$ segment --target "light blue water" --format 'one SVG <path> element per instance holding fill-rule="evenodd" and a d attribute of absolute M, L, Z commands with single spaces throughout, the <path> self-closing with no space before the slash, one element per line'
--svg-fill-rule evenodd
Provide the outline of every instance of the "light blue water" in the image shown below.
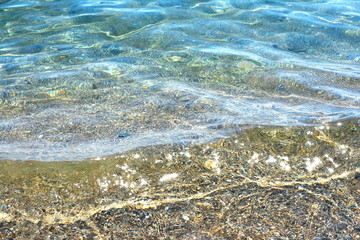
<path fill-rule="evenodd" d="M 273 1 L 260 0 L 188 1 L 183 0 L 85 1 L 0 1 L 0 159 L 35 160 L 51 161 L 56 160 L 79 160 L 112 154 L 143 146 L 159 144 L 208 141 L 225 136 L 245 127 L 263 125 L 300 126 L 321 124 L 360 116 L 360 3 L 356 1 L 335 0 Z"/>

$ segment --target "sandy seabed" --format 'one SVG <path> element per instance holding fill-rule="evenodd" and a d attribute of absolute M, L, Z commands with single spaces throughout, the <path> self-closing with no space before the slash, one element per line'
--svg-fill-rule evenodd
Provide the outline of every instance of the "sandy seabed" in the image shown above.
<path fill-rule="evenodd" d="M 357 119 L 313 127 L 274 127 L 252 128 L 234 133 L 231 138 L 217 140 L 210 143 L 165 145 L 140 148 L 120 154 L 78 162 L 0 161 L 0 239 L 7 239 L 283 239 L 360 239 L 360 152 L 359 123 Z"/>

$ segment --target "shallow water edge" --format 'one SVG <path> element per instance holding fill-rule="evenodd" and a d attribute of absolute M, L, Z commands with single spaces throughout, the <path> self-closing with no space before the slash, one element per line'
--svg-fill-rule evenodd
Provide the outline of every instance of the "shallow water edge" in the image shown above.
<path fill-rule="evenodd" d="M 177 144 L 145 147 L 108 157 L 75 162 L 1 161 L 0 174 L 0 237 L 22 239 L 49 239 L 76 238 L 97 239 L 125 238 L 130 239 L 236 239 L 263 238 L 299 239 L 356 239 L 360 237 L 360 164 L 359 118 L 315 127 L 272 127 L 252 128 L 233 134 L 231 138 L 218 140 L 210 143 L 192 144 Z"/>

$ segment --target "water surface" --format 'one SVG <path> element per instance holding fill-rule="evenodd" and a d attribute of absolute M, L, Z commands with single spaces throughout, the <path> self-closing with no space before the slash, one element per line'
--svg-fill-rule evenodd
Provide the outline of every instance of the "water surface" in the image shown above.
<path fill-rule="evenodd" d="M 28 1 L 0 0 L 0 239 L 250 239 L 360 239 L 360 136 L 360 5 L 358 1 L 342 0 L 225 0 L 221 1 L 193 0 L 138 0 L 82 1 L 64 0 Z"/>
<path fill-rule="evenodd" d="M 80 160 L 117 153 L 144 146 L 171 143 L 206 142 L 225 137 L 230 133 L 249 126 L 265 125 L 288 126 L 312 126 L 340 120 L 359 117 L 360 97 L 359 90 L 360 62 L 360 7 L 357 1 L 247 1 L 235 0 L 213 1 L 170 0 L 158 1 L 143 0 L 125 1 L 1 1 L 0 9 L 0 159 L 53 161 L 60 160 Z"/>

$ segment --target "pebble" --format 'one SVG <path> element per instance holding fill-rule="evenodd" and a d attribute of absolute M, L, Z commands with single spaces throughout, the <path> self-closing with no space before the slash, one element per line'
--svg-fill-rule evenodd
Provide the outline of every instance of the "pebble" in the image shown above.
<path fill-rule="evenodd" d="M 208 160 L 204 163 L 204 167 L 209 170 L 214 172 L 218 170 L 220 166 L 219 162 L 215 160 Z"/>
<path fill-rule="evenodd" d="M 125 132 L 120 134 L 116 137 L 122 139 L 127 137 L 131 135 L 130 134 Z"/>

